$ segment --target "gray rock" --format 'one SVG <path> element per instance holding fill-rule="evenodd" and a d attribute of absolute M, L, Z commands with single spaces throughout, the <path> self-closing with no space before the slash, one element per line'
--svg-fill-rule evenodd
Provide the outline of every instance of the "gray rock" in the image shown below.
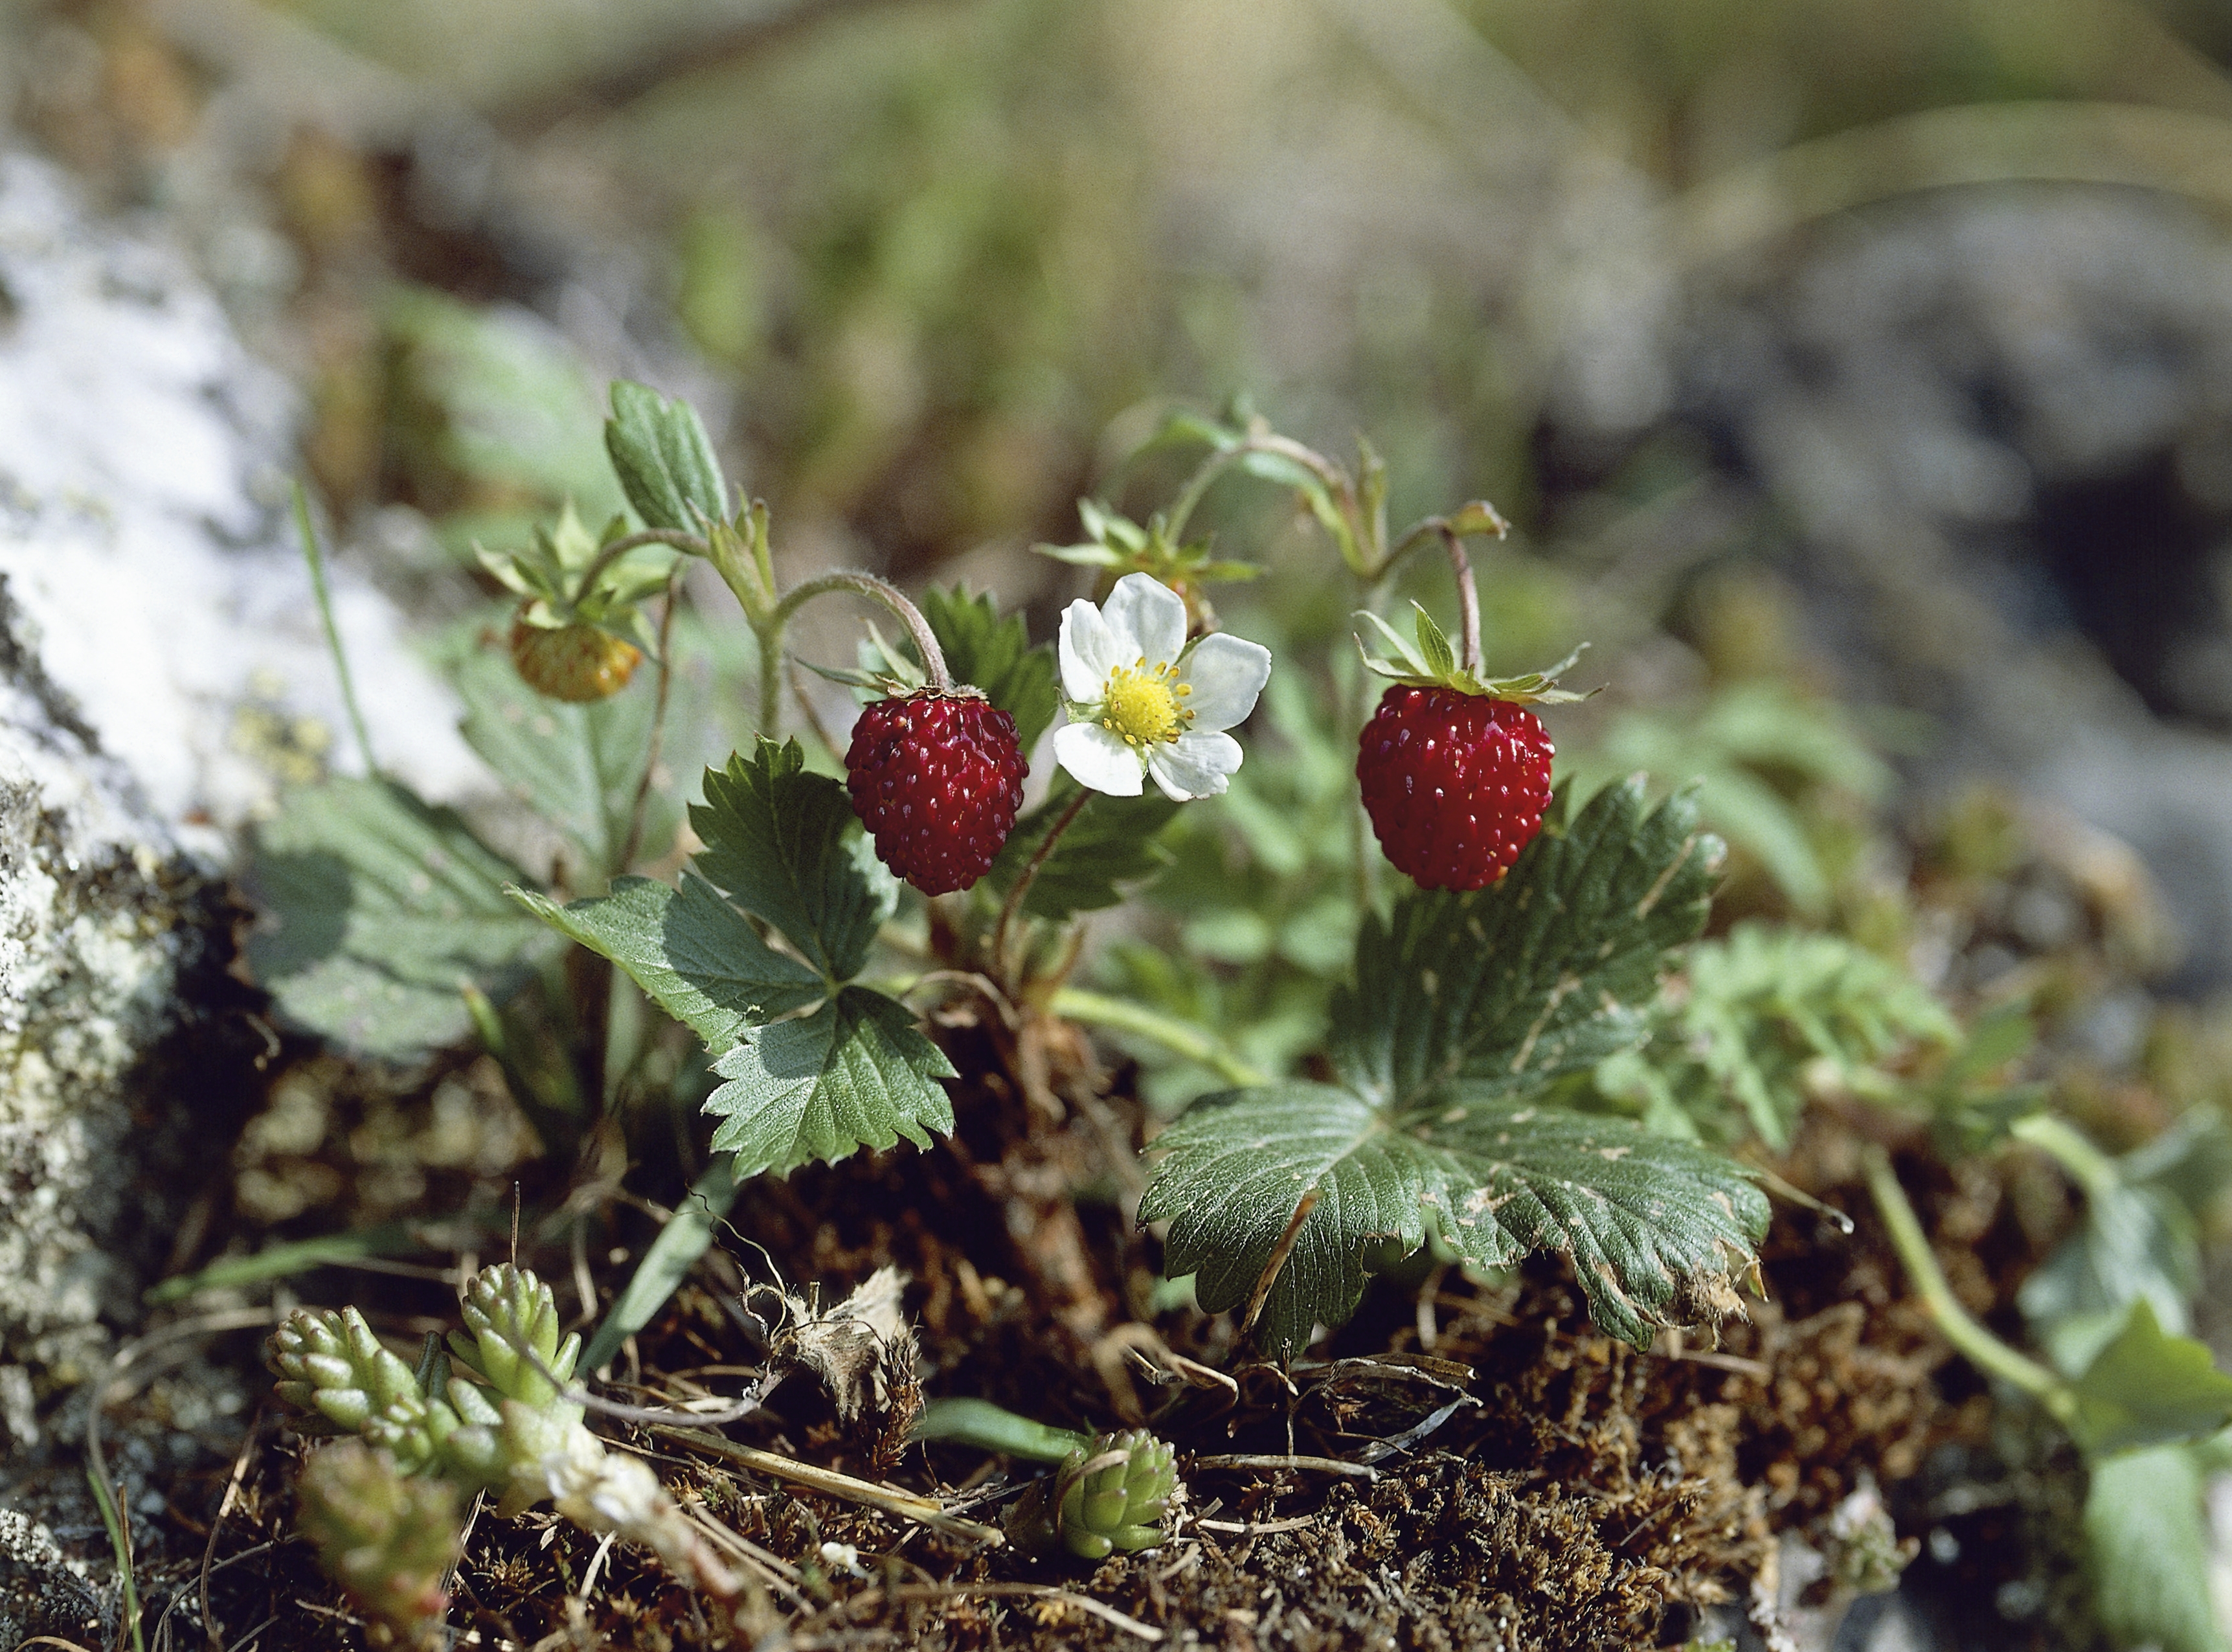
<path fill-rule="evenodd" d="M 30 1445 L 59 1394 L 91 1374 L 171 1249 L 175 1226 L 228 1145 L 228 1110 L 245 1101 L 244 1073 L 224 1074 L 224 1041 L 248 1036 L 240 1018 L 222 1014 L 232 920 L 221 889 L 236 829 L 270 807 L 281 784 L 352 763 L 331 732 L 344 725 L 334 674 L 284 506 L 292 404 L 277 379 L 250 359 L 187 263 L 152 233 L 89 218 L 51 167 L 3 153 L 0 159 L 0 1421 L 16 1447 Z M 426 791 L 456 797 L 476 776 L 445 689 L 408 654 L 394 611 L 373 587 L 340 569 L 335 603 L 384 760 Z"/>

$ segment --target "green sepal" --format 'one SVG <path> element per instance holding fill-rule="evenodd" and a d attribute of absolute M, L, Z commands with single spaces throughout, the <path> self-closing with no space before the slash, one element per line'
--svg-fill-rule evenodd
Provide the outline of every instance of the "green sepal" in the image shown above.
<path fill-rule="evenodd" d="M 1354 615 L 1374 629 L 1389 651 L 1386 656 L 1373 656 L 1359 637 L 1356 640 L 1366 669 L 1407 686 L 1450 688 L 1463 693 L 1524 705 L 1570 703 L 1588 698 L 1599 690 L 1580 694 L 1555 687 L 1556 680 L 1575 666 L 1586 643 L 1549 668 L 1505 679 L 1485 678 L 1463 667 L 1447 635 L 1424 608 L 1414 602 L 1416 642 L 1406 641 L 1390 625 L 1369 610 L 1358 610 Z"/>

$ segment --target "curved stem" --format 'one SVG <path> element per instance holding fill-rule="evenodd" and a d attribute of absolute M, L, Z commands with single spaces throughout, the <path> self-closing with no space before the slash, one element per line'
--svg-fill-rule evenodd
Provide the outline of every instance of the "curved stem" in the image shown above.
<path fill-rule="evenodd" d="M 1214 450 L 1184 485 L 1167 515 L 1165 532 L 1172 543 L 1182 542 L 1185 524 L 1215 481 L 1232 465 L 1250 453 L 1267 453 L 1285 458 L 1311 472 L 1339 502 L 1343 515 L 1348 518 L 1350 541 L 1345 559 L 1362 574 L 1354 542 L 1356 503 L 1353 485 L 1338 466 L 1305 445 L 1272 433 L 1252 433 L 1237 443 Z"/>
<path fill-rule="evenodd" d="M 2057 1375 L 2002 1342 L 1973 1317 L 1955 1297 L 1885 1150 L 1872 1143 L 1865 1148 L 1865 1175 L 1871 1193 L 1912 1285 L 1950 1343 L 1973 1364 L 2037 1399 L 2051 1415 L 2066 1425 L 2076 1411 L 2076 1396 Z"/>
<path fill-rule="evenodd" d="M 679 530 L 652 529 L 628 534 L 602 547 L 585 569 L 575 589 L 575 595 L 587 592 L 596 580 L 612 563 L 632 550 L 652 544 L 666 545 L 700 557 L 710 557 L 710 547 L 704 538 Z"/>
<path fill-rule="evenodd" d="M 1045 1463 L 1061 1463 L 1074 1451 L 1091 1451 L 1093 1436 L 1028 1420 L 984 1400 L 969 1397 L 951 1397 L 931 1400 L 909 1433 L 912 1440 L 950 1441 Z"/>
<path fill-rule="evenodd" d="M 990 966 L 997 972 L 1004 970 L 1007 938 L 1014 919 L 1034 881 L 1058 841 L 1079 816 L 1093 792 L 1083 787 L 1041 842 L 1004 901 L 994 932 L 990 953 Z"/>
<path fill-rule="evenodd" d="M 814 597 L 836 591 L 848 591 L 880 602 L 905 623 L 923 659 L 931 691 L 950 694 L 954 687 L 941 647 L 920 610 L 894 585 L 874 576 L 853 570 L 841 570 L 806 582 L 786 593 L 770 614 L 763 638 L 770 633 L 779 642 L 782 628 L 799 607 Z"/>
<path fill-rule="evenodd" d="M 1143 1005 L 1086 990 L 1065 986 L 1056 991 L 1047 1002 L 1048 1011 L 1056 1016 L 1148 1037 L 1180 1057 L 1209 1067 L 1233 1084 L 1247 1089 L 1270 1083 L 1271 1078 L 1230 1051 L 1207 1030 L 1158 1012 Z"/>
<path fill-rule="evenodd" d="M 1446 520 L 1440 520 L 1437 526 L 1450 562 L 1459 598 L 1463 633 L 1462 666 L 1466 672 L 1477 675 L 1481 668 L 1480 611 L 1475 576 L 1459 534 Z"/>

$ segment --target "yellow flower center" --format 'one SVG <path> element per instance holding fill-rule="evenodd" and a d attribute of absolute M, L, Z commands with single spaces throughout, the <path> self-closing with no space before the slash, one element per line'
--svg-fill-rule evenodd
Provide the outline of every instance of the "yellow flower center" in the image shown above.
<path fill-rule="evenodd" d="M 1177 740 L 1195 715 L 1180 702 L 1192 693 L 1191 686 L 1173 681 L 1174 667 L 1166 663 L 1149 668 L 1143 656 L 1133 667 L 1117 667 L 1108 679 L 1101 725 L 1135 746 Z"/>

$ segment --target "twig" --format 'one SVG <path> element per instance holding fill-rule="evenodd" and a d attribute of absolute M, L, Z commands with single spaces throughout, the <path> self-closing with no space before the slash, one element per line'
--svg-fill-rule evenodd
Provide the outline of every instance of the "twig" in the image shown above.
<path fill-rule="evenodd" d="M 1191 1457 L 1190 1468 L 1234 1468 L 1327 1473 L 1348 1477 L 1377 1480 L 1381 1471 L 1366 1465 L 1327 1458 L 1305 1455 L 1239 1454 Z"/>
<path fill-rule="evenodd" d="M 263 1413 L 260 1405 L 243 1441 L 218 1508 L 211 1520 L 198 1582 L 198 1597 L 204 1630 L 214 1652 L 224 1652 L 224 1641 L 213 1614 L 208 1585 L 219 1532 L 236 1499 L 263 1422 Z"/>
<path fill-rule="evenodd" d="M 701 1430 L 652 1422 L 651 1431 L 707 1454 L 930 1526 L 951 1535 L 996 1545 L 1004 1545 L 1005 1538 L 997 1529 L 951 1515 L 939 1505 L 839 1473 L 737 1443 Z"/>
<path fill-rule="evenodd" d="M 949 1584 L 912 1584 L 889 1588 L 874 1585 L 826 1607 L 819 1616 L 849 1616 L 853 1608 L 883 1603 L 957 1598 L 965 1596 L 1055 1599 L 1082 1610 L 1117 1629 L 1152 1643 L 1164 1640 L 1166 1633 L 1091 1597 L 1049 1585 L 1022 1583 L 959 1582 Z"/>

